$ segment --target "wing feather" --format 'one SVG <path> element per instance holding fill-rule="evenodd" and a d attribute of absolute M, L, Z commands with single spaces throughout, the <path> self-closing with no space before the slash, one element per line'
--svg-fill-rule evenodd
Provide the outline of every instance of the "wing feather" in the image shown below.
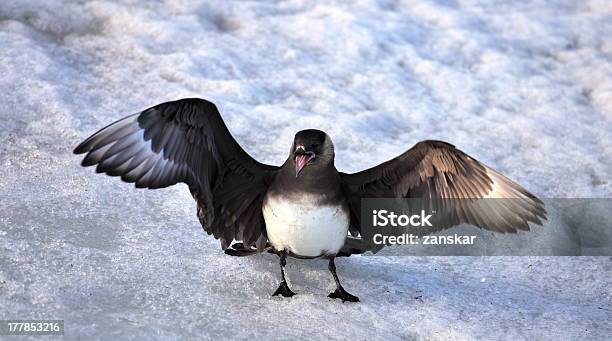
<path fill-rule="evenodd" d="M 184 99 L 176 101 L 163 103 L 127 117 L 107 126 L 83 141 L 74 151 L 77 155 L 85 153 L 82 166 L 96 166 L 97 172 L 120 177 L 124 181 L 134 183 L 137 188 L 162 188 L 182 182 L 188 185 L 196 201 L 198 216 L 205 230 L 221 240 L 222 247 L 227 248 L 239 233 L 247 239 L 242 243 L 247 248 L 256 243 L 266 245 L 265 225 L 261 216 L 261 198 L 267 188 L 268 180 L 276 171 L 278 167 L 261 164 L 249 156 L 236 142 L 225 125 L 215 105 L 203 99 Z M 215 217 L 215 212 L 225 212 L 226 216 Z M 227 196 L 227 188 L 236 188 Z M 239 196 L 242 201 L 232 200 Z"/>
<path fill-rule="evenodd" d="M 351 232 L 360 231 L 360 206 L 362 198 L 392 197 L 429 199 L 439 203 L 437 228 L 426 232 L 430 233 L 464 223 L 502 233 L 515 233 L 519 230 L 529 230 L 529 223 L 540 224 L 546 219 L 546 211 L 541 200 L 516 183 L 449 144 L 441 141 L 428 140 L 417 143 L 414 147 L 397 157 L 372 168 L 353 174 L 341 174 L 344 190 L 348 194 L 351 213 Z"/>

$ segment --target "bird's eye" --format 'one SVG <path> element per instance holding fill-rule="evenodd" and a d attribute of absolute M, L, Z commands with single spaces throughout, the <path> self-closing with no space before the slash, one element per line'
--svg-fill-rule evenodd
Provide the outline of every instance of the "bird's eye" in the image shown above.
<path fill-rule="evenodd" d="M 315 149 L 317 146 L 318 145 L 314 143 L 310 145 L 310 149 Z"/>

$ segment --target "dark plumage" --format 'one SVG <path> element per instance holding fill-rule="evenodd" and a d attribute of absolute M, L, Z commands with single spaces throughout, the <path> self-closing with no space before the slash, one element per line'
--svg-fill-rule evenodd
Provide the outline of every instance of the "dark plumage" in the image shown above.
<path fill-rule="evenodd" d="M 200 99 L 185 99 L 158 105 L 118 121 L 102 129 L 84 141 L 73 151 L 77 154 L 86 153 L 82 166 L 97 165 L 96 172 L 120 177 L 123 181 L 135 183 L 137 188 L 162 188 L 182 182 L 187 184 L 197 204 L 197 214 L 204 229 L 222 242 L 223 249 L 227 248 L 234 239 L 243 241 L 245 246 L 255 245 L 262 251 L 266 244 L 265 228 L 261 211 L 261 204 L 268 185 L 278 168 L 257 162 L 242 149 L 230 134 L 214 104 Z"/>
<path fill-rule="evenodd" d="M 360 238 L 360 202 L 362 198 L 402 197 L 439 199 L 445 202 L 438 227 L 447 228 L 464 222 L 498 232 L 512 232 L 529 229 L 529 222 L 540 225 L 546 214 L 542 202 L 522 187 L 447 143 L 439 141 L 422 141 L 398 157 L 372 168 L 353 174 L 338 173 L 334 165 L 334 148 L 326 133 L 316 130 L 305 130 L 297 133 L 286 162 L 280 167 L 259 163 L 247 154 L 232 137 L 214 104 L 203 99 L 184 99 L 158 105 L 118 121 L 102 129 L 84 141 L 73 151 L 77 154 L 86 153 L 82 166 L 96 166 L 97 172 L 120 177 L 123 181 L 135 183 L 138 188 L 162 188 L 181 182 L 187 184 L 196 202 L 197 215 L 205 231 L 221 241 L 222 248 L 230 255 L 244 256 L 267 250 L 279 254 L 283 269 L 286 255 L 303 256 L 292 252 L 291 248 L 277 249 L 281 242 L 295 243 L 294 236 L 268 236 L 266 226 L 278 213 L 272 212 L 264 219 L 265 203 L 276 202 L 276 207 L 269 203 L 269 210 L 285 209 L 295 204 L 311 207 L 334 207 L 346 217 L 346 226 L 335 230 L 347 228 L 353 236 L 348 236 L 345 229 L 340 250 L 321 249 L 319 256 L 330 258 L 330 269 L 339 288 L 329 296 L 355 302 L 358 298 L 344 291 L 335 273 L 334 256 L 364 252 Z M 293 296 L 286 283 L 283 270 L 283 282 L 275 294 Z M 476 201 L 466 204 L 466 200 L 488 197 L 517 199 L 509 201 Z M 284 232 L 281 226 L 275 226 L 275 233 Z"/>
<path fill-rule="evenodd" d="M 400 156 L 369 169 L 353 174 L 340 174 L 350 203 L 352 215 L 351 232 L 355 235 L 360 232 L 360 203 L 362 198 L 432 198 L 436 200 L 436 206 L 445 209 L 438 213 L 436 228 L 426 231 L 430 233 L 442 229 L 465 223 L 502 233 L 515 233 L 519 230 L 529 230 L 529 222 L 540 224 L 545 218 L 546 212 L 541 201 L 519 185 L 464 153 L 446 142 L 429 140 L 420 142 Z M 464 199 L 497 198 L 501 200 L 486 200 L 474 201 Z"/>

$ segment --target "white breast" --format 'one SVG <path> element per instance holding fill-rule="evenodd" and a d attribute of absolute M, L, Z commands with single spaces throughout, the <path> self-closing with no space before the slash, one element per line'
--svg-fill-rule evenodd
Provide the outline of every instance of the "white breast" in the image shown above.
<path fill-rule="evenodd" d="M 335 255 L 343 245 L 347 236 L 349 221 L 348 213 L 340 206 L 323 206 L 315 205 L 316 197 L 305 198 L 298 201 L 291 201 L 273 197 L 267 197 L 263 206 L 263 212 L 268 238 L 272 246 L 277 250 L 285 250 L 297 255 L 305 257 L 316 257 L 327 254 Z"/>

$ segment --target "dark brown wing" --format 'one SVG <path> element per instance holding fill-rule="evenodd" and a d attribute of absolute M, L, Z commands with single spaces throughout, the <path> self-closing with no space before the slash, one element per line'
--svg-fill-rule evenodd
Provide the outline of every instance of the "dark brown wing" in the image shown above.
<path fill-rule="evenodd" d="M 341 174 L 344 190 L 349 199 L 351 211 L 351 233 L 356 236 L 360 231 L 360 206 L 362 198 L 415 198 L 426 199 L 442 203 L 442 212 L 438 211 L 438 229 L 448 228 L 462 223 L 466 223 L 498 232 L 514 233 L 518 230 L 529 230 L 529 222 L 540 224 L 545 220 L 546 212 L 541 201 L 521 186 L 469 156 L 448 143 L 430 140 L 420 142 L 400 156 L 374 167 L 354 174 Z M 468 200 L 470 199 L 488 199 L 486 200 Z"/>
<path fill-rule="evenodd" d="M 242 240 L 246 248 L 254 244 L 262 251 L 267 241 L 261 206 L 270 179 L 278 168 L 257 162 L 242 149 L 229 132 L 214 104 L 202 99 L 184 99 L 176 101 L 163 103 L 122 119 L 102 129 L 84 141 L 73 151 L 77 154 L 87 153 L 82 163 L 83 167 L 97 165 L 96 172 L 120 177 L 124 181 L 134 183 L 139 188 L 162 188 L 182 182 L 187 184 L 197 203 L 197 213 L 204 230 L 221 240 L 224 250 L 235 240 Z"/>

